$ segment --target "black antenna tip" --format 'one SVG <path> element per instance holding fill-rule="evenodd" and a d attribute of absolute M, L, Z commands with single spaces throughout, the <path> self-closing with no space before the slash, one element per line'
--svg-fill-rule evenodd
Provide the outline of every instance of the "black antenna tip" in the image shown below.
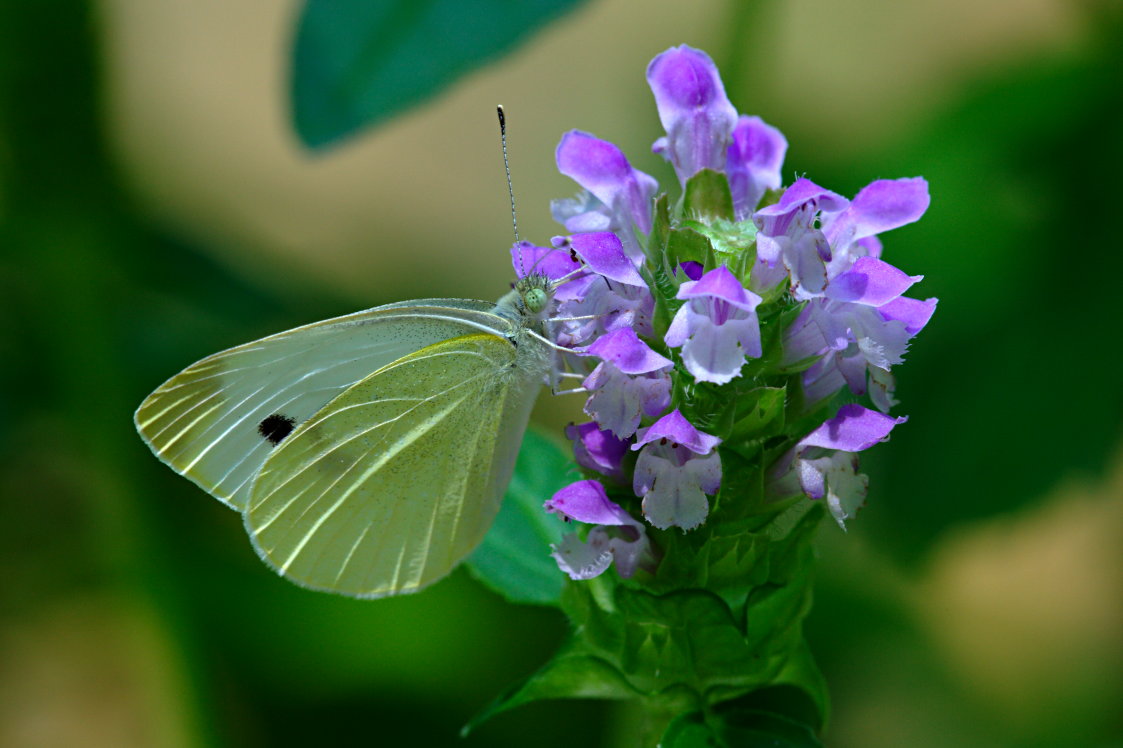
<path fill-rule="evenodd" d="M 512 223 L 516 245 L 519 241 L 519 238 L 514 196 L 507 151 L 505 120 L 505 113 L 502 105 L 497 105 L 497 111 L 500 129 L 503 160 L 506 176 L 511 207 Z"/>

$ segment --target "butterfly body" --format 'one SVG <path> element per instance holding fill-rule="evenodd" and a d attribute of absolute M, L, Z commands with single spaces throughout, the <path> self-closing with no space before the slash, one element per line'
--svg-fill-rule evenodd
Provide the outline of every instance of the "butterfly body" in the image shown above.
<path fill-rule="evenodd" d="M 530 291 L 549 289 L 546 279 L 530 277 L 497 303 L 450 299 L 432 299 L 383 306 L 281 333 L 207 357 L 170 379 L 143 402 L 134 415 L 138 431 L 161 460 L 243 515 L 246 528 L 259 555 L 283 576 L 304 586 L 360 597 L 378 597 L 414 591 L 444 576 L 477 546 L 498 511 L 536 394 L 550 365 L 550 350 L 541 338 L 545 305 Z"/>

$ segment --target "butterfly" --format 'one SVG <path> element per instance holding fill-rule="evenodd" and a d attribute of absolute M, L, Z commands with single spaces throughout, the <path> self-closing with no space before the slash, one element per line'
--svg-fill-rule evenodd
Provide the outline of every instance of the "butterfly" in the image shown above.
<path fill-rule="evenodd" d="M 416 591 L 444 577 L 480 543 L 499 509 L 537 393 L 551 367 L 551 345 L 544 335 L 554 285 L 545 275 L 530 273 L 497 303 L 454 299 L 430 299 L 391 304 L 293 329 L 206 357 L 168 380 L 144 400 L 133 417 L 140 435 L 161 461 L 243 515 L 245 528 L 259 556 L 285 578 L 306 587 L 367 599 Z"/>

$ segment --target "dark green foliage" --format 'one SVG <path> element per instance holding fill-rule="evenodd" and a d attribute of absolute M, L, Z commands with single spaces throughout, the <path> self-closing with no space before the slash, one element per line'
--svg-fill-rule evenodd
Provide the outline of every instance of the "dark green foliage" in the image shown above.
<path fill-rule="evenodd" d="M 362 128 L 376 124 L 436 94 L 462 76 L 496 58 L 543 25 L 578 6 L 580 0 L 524 0 L 516 3 L 497 0 L 307 0 L 296 29 L 292 68 L 292 106 L 294 127 L 304 144 L 312 148 L 330 145 Z"/>

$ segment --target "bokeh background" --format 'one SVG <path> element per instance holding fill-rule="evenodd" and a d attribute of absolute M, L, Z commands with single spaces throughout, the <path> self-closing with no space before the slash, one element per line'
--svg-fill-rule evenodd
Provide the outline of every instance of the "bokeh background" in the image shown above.
<path fill-rule="evenodd" d="M 301 590 L 280 580 L 257 561 L 234 514 L 158 463 L 134 434 L 130 413 L 150 389 L 201 356 L 293 325 L 420 295 L 495 299 L 509 282 L 510 223 L 492 107 L 506 104 L 522 235 L 543 242 L 556 232 L 547 204 L 576 190 L 552 165 L 559 134 L 577 126 L 620 144 L 638 167 L 670 183 L 671 171 L 648 151 L 659 124 L 642 72 L 654 53 L 686 41 L 716 58 L 735 106 L 782 128 L 791 143 L 786 169 L 850 196 L 873 178 L 926 175 L 933 203 L 923 221 L 886 236 L 887 259 L 926 278 L 917 292 L 942 301 L 899 374 L 899 395 L 911 422 L 863 460 L 873 482 L 868 507 L 847 534 L 823 527 L 816 604 L 806 628 L 834 696 L 829 746 L 1123 746 L 1123 314 L 1120 308 L 1123 246 L 1115 227 L 1123 197 L 1123 9 L 1119 0 L 786 0 L 676 2 L 593 0 L 423 105 L 318 155 L 301 148 L 290 126 L 287 86 L 297 0 L 100 0 L 0 0 L 0 746 L 274 746 L 307 744 L 633 746 L 640 716 L 627 706 L 572 702 L 537 704 L 498 718 L 461 742 L 456 731 L 503 688 L 534 670 L 563 638 L 566 624 L 557 611 L 507 605 L 463 572 L 411 598 L 364 603 Z M 543 395 L 535 420 L 553 429 L 580 405 Z"/>

